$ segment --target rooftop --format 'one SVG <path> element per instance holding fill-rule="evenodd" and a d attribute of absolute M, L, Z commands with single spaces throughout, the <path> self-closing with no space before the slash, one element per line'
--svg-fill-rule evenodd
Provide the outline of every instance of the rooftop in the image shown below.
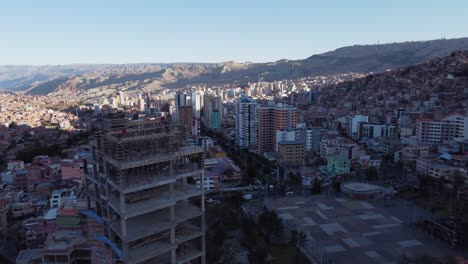
<path fill-rule="evenodd" d="M 82 231 L 74 230 L 56 230 L 53 234 L 49 235 L 46 241 L 45 247 L 44 248 L 48 250 L 66 250 L 75 245 L 79 244 L 83 244 L 87 243 L 87 239 Z"/>

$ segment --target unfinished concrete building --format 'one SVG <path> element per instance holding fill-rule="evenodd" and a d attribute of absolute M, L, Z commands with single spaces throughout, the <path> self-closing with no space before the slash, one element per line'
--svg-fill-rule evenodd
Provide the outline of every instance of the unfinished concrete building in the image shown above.
<path fill-rule="evenodd" d="M 203 189 L 198 189 L 191 180 L 193 176 L 203 178 L 204 154 L 202 148 L 185 144 L 185 135 L 181 134 L 177 124 L 159 120 L 128 120 L 120 114 L 114 114 L 103 119 L 101 130 L 92 141 L 94 158 L 93 173 L 87 173 L 87 187 L 89 203 L 95 207 L 95 212 L 105 220 L 106 235 L 117 252 L 121 250 L 123 254 L 115 254 L 118 261 L 125 263 L 205 263 L 205 255 L 204 196 Z"/>

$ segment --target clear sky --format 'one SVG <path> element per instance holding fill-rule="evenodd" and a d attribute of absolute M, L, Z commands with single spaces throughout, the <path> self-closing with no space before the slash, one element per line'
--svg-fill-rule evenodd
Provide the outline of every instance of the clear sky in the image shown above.
<path fill-rule="evenodd" d="M 441 38 L 468 37 L 468 0 L 462 0 L 302 0 L 215 0 L 211 1 L 199 0 L 126 0 L 0 0 L 0 65 L 13 64 L 131 63 L 144 62 L 219 62 L 228 60 L 262 62 L 283 59 L 299 59 L 348 45 L 396 42 L 411 40 L 425 40 Z"/>

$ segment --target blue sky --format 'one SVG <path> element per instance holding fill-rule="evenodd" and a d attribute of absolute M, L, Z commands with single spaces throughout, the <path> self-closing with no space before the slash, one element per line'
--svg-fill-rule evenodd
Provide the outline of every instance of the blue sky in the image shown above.
<path fill-rule="evenodd" d="M 0 0 L 0 65 L 11 64 L 35 64 L 114 63 L 162 62 L 218 62 L 231 60 L 262 62 L 283 59 L 299 59 L 348 45 L 396 42 L 411 40 L 425 40 L 441 38 L 468 37 L 468 1 L 408 0 L 330 0 L 324 1 L 306 0 L 302 1 L 288 0 L 218 0 L 214 1 L 178 0 L 131 0 L 125 1 L 111 0 Z"/>

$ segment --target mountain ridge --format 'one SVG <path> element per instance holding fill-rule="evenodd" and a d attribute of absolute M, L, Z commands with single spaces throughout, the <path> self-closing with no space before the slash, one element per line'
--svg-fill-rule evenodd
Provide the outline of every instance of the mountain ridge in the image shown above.
<path fill-rule="evenodd" d="M 454 51 L 468 49 L 468 38 L 442 39 L 427 41 L 420 41 L 367 45 L 357 45 L 339 48 L 332 51 L 314 55 L 302 60 L 279 60 L 274 62 L 256 63 L 227 61 L 220 63 L 151 63 L 113 64 L 84 64 L 37 66 L 0 66 L 0 88 L 12 91 L 21 91 L 28 94 L 39 95 L 54 93 L 68 95 L 77 94 L 84 97 L 94 97 L 114 93 L 117 89 L 128 90 L 156 90 L 166 88 L 180 88 L 192 85 L 207 85 L 242 84 L 259 81 L 272 81 L 338 73 L 357 72 L 365 73 L 380 72 L 404 66 L 422 63 L 434 58 L 446 56 Z"/>

